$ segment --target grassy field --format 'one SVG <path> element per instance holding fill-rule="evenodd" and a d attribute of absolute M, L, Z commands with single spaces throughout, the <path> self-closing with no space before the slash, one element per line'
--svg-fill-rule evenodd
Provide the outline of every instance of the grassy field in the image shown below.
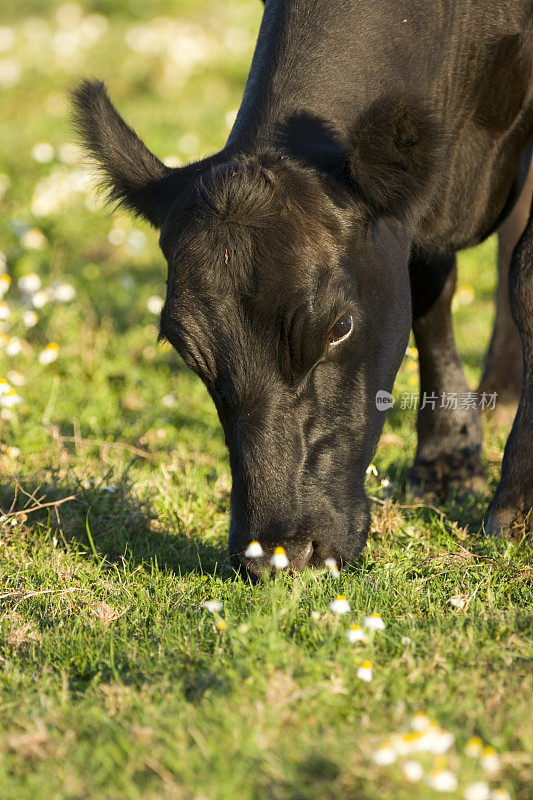
<path fill-rule="evenodd" d="M 252 586 L 235 578 L 226 560 L 230 474 L 222 433 L 206 390 L 173 352 L 156 344 L 158 298 L 164 293 L 164 268 L 153 231 L 97 204 L 66 122 L 66 94 L 77 77 L 90 73 L 105 79 L 118 106 L 158 155 L 179 164 L 222 146 L 241 96 L 261 13 L 259 0 L 100 0 L 67 6 L 48 0 L 4 0 L 0 28 L 0 249 L 11 284 L 0 273 L 0 383 L 13 404 L 0 417 L 0 671 L 0 800 L 35 798 L 247 800 L 366 800 L 445 797 L 473 800 L 527 798 L 531 779 L 531 570 L 524 542 L 486 541 L 480 532 L 486 498 L 450 499 L 440 511 L 408 505 L 401 491 L 415 447 L 414 412 L 393 409 L 375 460 L 378 476 L 369 478 L 369 491 L 375 499 L 372 533 L 362 561 L 339 578 L 307 572 L 293 581 L 283 576 Z M 495 242 L 461 255 L 455 316 L 458 339 L 472 388 L 478 379 L 492 319 Z M 491 488 L 496 484 L 506 431 L 487 422 L 485 457 Z M 347 640 L 347 629 L 375 611 L 387 625 L 357 645 Z M 407 355 L 395 388 L 396 397 L 417 387 L 417 358 Z M 352 611 L 338 616 L 328 608 L 337 594 L 345 594 Z M 366 659 L 373 663 L 373 681 L 362 681 L 357 672 Z M 224 605 L 217 613 L 201 605 L 214 598 Z M 422 734 L 402 735 L 430 724 L 424 714 L 436 722 Z"/>

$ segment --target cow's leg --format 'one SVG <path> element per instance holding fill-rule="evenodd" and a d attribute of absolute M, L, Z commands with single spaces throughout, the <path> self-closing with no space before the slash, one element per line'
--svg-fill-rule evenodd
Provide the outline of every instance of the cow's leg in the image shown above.
<path fill-rule="evenodd" d="M 453 487 L 470 490 L 481 490 L 484 486 L 484 471 L 481 464 L 482 427 L 479 409 L 464 396 L 469 390 L 454 339 L 451 310 L 451 305 L 456 283 L 455 254 L 444 255 L 415 252 L 411 259 L 410 267 L 413 303 L 413 329 L 419 354 L 420 378 L 420 400 L 417 424 L 418 443 L 415 461 L 410 473 L 410 480 L 415 493 L 430 492 L 442 497 Z"/>
<path fill-rule="evenodd" d="M 510 532 L 514 522 L 526 522 L 527 527 L 532 528 L 531 522 L 533 503 L 533 204 L 531 204 L 528 223 L 512 257 L 509 278 L 509 294 L 511 311 L 522 341 L 524 359 L 523 364 L 523 380 L 518 410 L 505 448 L 500 482 L 490 506 L 485 530 L 490 535 Z"/>
<path fill-rule="evenodd" d="M 496 393 L 498 398 L 497 409 L 511 409 L 514 415 L 519 399 L 522 385 L 523 359 L 522 346 L 519 334 L 511 314 L 509 299 L 509 267 L 514 250 L 527 224 L 533 189 L 533 162 L 527 180 L 519 199 L 510 215 L 498 231 L 499 244 L 498 253 L 498 264 L 499 278 L 496 299 L 496 314 L 492 337 L 486 359 L 484 373 L 479 389 L 480 393 L 492 394 Z"/>

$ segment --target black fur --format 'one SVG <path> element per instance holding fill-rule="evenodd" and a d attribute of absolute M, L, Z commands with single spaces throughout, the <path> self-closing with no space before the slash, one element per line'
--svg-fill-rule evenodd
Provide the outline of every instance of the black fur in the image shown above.
<path fill-rule="evenodd" d="M 206 385 L 216 405 L 228 445 L 233 479 L 229 547 L 234 560 L 255 569 L 242 555 L 250 539 L 260 539 L 268 558 L 276 544 L 284 544 L 294 570 L 329 557 L 349 562 L 362 550 L 370 522 L 364 486 L 366 468 L 375 450 L 385 414 L 376 404 L 376 392 L 391 389 L 409 337 L 413 303 L 425 355 L 424 386 L 432 384 L 439 347 L 450 344 L 453 251 L 480 241 L 508 209 L 521 157 L 533 133 L 533 85 L 531 78 L 533 12 L 530 0 L 487 0 L 482 4 L 432 3 L 427 0 L 268 0 L 242 104 L 226 146 L 207 160 L 171 171 L 149 152 L 114 109 L 101 83 L 85 82 L 74 95 L 78 129 L 102 170 L 111 196 L 160 227 L 160 243 L 168 264 L 167 296 L 161 319 L 161 335 L 169 340 Z M 466 446 L 451 455 L 454 464 L 467 451 L 479 457 L 478 424 L 474 419 L 467 440 L 456 435 L 455 415 L 440 415 L 423 448 L 424 459 L 438 440 Z M 338 345 L 330 345 L 331 326 L 344 317 L 352 317 L 352 334 Z M 447 373 L 456 385 L 463 385 L 457 357 Z M 519 304 L 530 300 L 525 290 L 516 301 L 515 318 L 522 320 Z M 531 253 L 528 241 L 521 249 L 523 262 Z"/>

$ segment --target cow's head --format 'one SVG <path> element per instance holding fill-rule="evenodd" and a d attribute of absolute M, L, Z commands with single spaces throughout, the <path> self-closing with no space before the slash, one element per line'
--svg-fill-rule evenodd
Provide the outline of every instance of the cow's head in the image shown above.
<path fill-rule="evenodd" d="M 75 95 L 78 123 L 86 145 L 102 168 L 111 196 L 147 219 L 161 231 L 160 243 L 168 265 L 167 295 L 161 318 L 161 336 L 169 341 L 204 382 L 216 406 L 229 450 L 233 481 L 229 549 L 234 561 L 255 569 L 243 554 L 251 539 L 260 541 L 268 561 L 275 546 L 284 546 L 294 571 L 307 564 L 322 565 L 327 557 L 349 563 L 363 548 L 369 526 L 369 510 L 364 488 L 365 474 L 383 425 L 385 410 L 376 406 L 376 392 L 390 391 L 408 340 L 411 318 L 408 260 L 412 242 L 411 223 L 428 194 L 434 146 L 429 118 L 406 101 L 385 102 L 362 117 L 345 146 L 345 161 L 335 178 L 273 150 L 252 154 L 226 150 L 206 161 L 180 169 L 170 169 L 152 155 L 114 109 L 101 83 L 83 83 Z"/>

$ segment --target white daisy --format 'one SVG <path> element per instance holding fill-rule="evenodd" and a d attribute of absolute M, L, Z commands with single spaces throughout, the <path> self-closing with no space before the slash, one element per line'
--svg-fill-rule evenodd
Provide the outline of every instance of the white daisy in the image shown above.
<path fill-rule="evenodd" d="M 386 626 L 380 614 L 374 613 L 369 616 L 365 617 L 363 621 L 364 626 L 372 630 L 384 630 Z"/>
<path fill-rule="evenodd" d="M 245 552 L 245 557 L 252 559 L 256 559 L 260 558 L 265 554 L 261 545 L 258 541 L 252 541 L 248 546 Z"/>
<path fill-rule="evenodd" d="M 330 610 L 337 614 L 345 614 L 350 612 L 350 606 L 344 595 L 338 595 L 335 600 L 330 603 L 329 606 Z"/>
<path fill-rule="evenodd" d="M 279 546 L 275 548 L 275 549 L 273 554 L 271 558 L 270 564 L 276 569 L 283 569 L 289 566 L 289 560 L 283 547 Z"/>

